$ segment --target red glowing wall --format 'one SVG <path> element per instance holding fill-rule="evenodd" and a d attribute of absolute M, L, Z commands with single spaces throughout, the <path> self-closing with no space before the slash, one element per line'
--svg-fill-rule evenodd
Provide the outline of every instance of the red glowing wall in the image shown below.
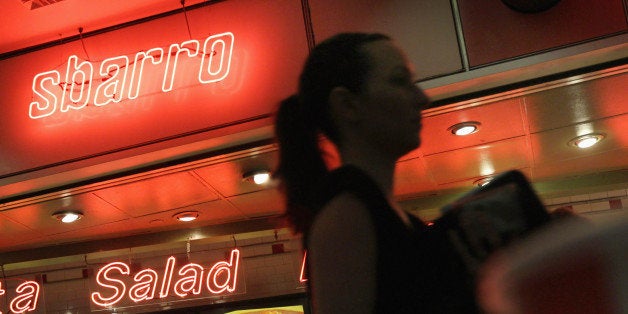
<path fill-rule="evenodd" d="M 274 1 L 227 1 L 188 10 L 189 34 L 185 16 L 180 13 L 69 42 L 0 61 L 0 157 L 0 179 L 61 165 L 66 165 L 108 155 L 111 160 L 173 145 L 173 140 L 194 136 L 195 140 L 213 136 L 211 132 L 229 127 L 230 132 L 239 132 L 270 124 L 270 117 L 280 99 L 295 91 L 298 73 L 308 49 L 301 5 L 298 1 L 278 0 Z M 233 47 L 229 74 L 220 81 L 205 83 L 199 82 L 199 68 L 200 56 L 190 57 L 180 53 L 171 91 L 162 91 L 165 63 L 144 69 L 141 89 L 138 98 L 116 95 L 116 88 L 109 87 L 110 97 L 118 97 L 119 101 L 97 106 L 92 99 L 79 109 L 59 110 L 47 116 L 34 119 L 28 114 L 31 102 L 43 100 L 33 91 L 33 80 L 38 73 L 56 70 L 64 83 L 70 56 L 77 55 L 76 64 L 86 61 L 92 64 L 95 74 L 90 83 L 92 93 L 105 75 L 97 76 L 103 59 L 127 55 L 131 60 L 139 52 L 155 48 L 169 49 L 173 44 L 180 44 L 193 39 L 203 43 L 209 36 L 226 32 L 233 33 Z M 63 89 L 57 84 L 55 92 L 60 95 Z M 48 89 L 52 90 L 53 81 L 48 81 Z M 75 80 L 85 81 L 79 74 Z"/>

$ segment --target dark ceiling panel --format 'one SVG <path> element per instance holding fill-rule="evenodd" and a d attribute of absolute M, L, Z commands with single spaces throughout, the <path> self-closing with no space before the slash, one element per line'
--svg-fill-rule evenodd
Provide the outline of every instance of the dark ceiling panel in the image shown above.
<path fill-rule="evenodd" d="M 524 120 L 522 117 L 522 111 L 521 99 L 516 98 L 475 106 L 471 106 L 464 110 L 457 110 L 436 115 L 431 115 L 424 118 L 424 127 L 422 131 L 422 145 L 420 149 L 423 154 L 428 155 L 449 151 L 461 148 L 475 146 L 525 135 L 525 129 Z M 478 132 L 465 136 L 455 136 L 449 129 L 452 125 L 470 121 L 480 122 L 480 124 Z"/>
<path fill-rule="evenodd" d="M 92 227 L 103 224 L 123 220 L 131 217 L 92 193 L 82 193 L 84 194 L 61 196 L 60 198 L 25 206 L 2 212 L 7 217 L 47 236 L 65 232 L 70 230 L 74 230 Z M 83 213 L 83 218 L 72 224 L 64 224 L 53 217 L 53 213 L 66 210 L 79 211 Z"/>
<path fill-rule="evenodd" d="M 438 184 L 444 184 L 481 177 L 489 176 L 512 169 L 526 168 L 530 166 L 530 161 L 528 155 L 529 147 L 526 137 L 522 136 L 514 138 L 507 139 L 478 146 L 425 156 L 426 165 L 428 172 Z"/>
<path fill-rule="evenodd" d="M 395 171 L 394 194 L 403 198 L 405 196 L 415 196 L 435 191 L 439 188 L 438 187 L 435 181 L 431 177 L 426 168 L 424 160 L 421 158 L 414 158 L 412 159 L 404 160 L 397 163 Z"/>
<path fill-rule="evenodd" d="M 260 191 L 236 196 L 228 199 L 228 200 L 249 218 L 255 218 L 276 215 L 281 215 L 284 211 L 284 201 L 283 197 L 277 189 L 269 189 Z"/>
<path fill-rule="evenodd" d="M 457 0 L 458 3 L 469 62 L 472 67 L 489 64 L 511 58 L 518 57 L 617 33 L 628 31 L 628 25 L 622 0 L 608 0 L 600 1 L 578 0 L 561 1 L 555 6 L 544 12 L 533 14 L 520 13 L 512 10 L 499 0 Z"/>
<path fill-rule="evenodd" d="M 450 1 L 446 0 L 415 1 L 401 0 L 345 0 L 341 1 L 333 0 L 318 0 L 309 2 L 315 39 L 319 42 L 337 33 L 352 31 L 380 32 L 391 35 L 406 51 L 410 60 L 416 68 L 417 78 L 421 79 L 458 72 L 463 68 L 454 25 Z"/>
<path fill-rule="evenodd" d="M 531 133 L 541 132 L 579 123 L 610 117 L 628 112 L 628 74 L 622 73 L 611 76 L 577 83 L 577 78 L 572 84 L 527 95 L 523 98 Z"/>
<path fill-rule="evenodd" d="M 163 176 L 155 177 L 126 184 L 107 188 L 95 192 L 96 195 L 121 210 L 134 217 L 144 216 L 148 214 L 196 204 L 216 200 L 219 196 L 189 172 L 180 172 Z"/>
<path fill-rule="evenodd" d="M 256 185 L 252 182 L 243 180 L 243 175 L 253 171 L 262 170 L 272 171 L 276 167 L 277 159 L 277 152 L 271 152 L 263 154 L 255 154 L 248 157 L 241 158 L 229 163 L 222 163 L 200 168 L 194 170 L 202 179 L 209 184 L 219 193 L 225 197 L 229 197 L 237 195 L 261 190 L 267 188 L 271 187 L 267 185 L 261 186 Z M 240 180 L 234 180 L 234 178 L 240 178 Z"/>
<path fill-rule="evenodd" d="M 601 154 L 619 149 L 628 147 L 628 132 L 626 132 L 626 124 L 628 120 L 628 114 L 621 115 L 592 121 L 561 128 L 533 134 L 531 135 L 532 151 L 535 165 L 540 165 L 546 163 L 551 163 Z M 605 138 L 598 144 L 592 147 L 584 149 L 580 149 L 570 144 L 570 140 L 578 136 L 592 133 L 600 133 L 605 134 Z M 581 168 L 581 171 L 590 171 L 596 169 L 600 170 L 604 167 L 603 164 L 594 164 Z M 628 166 L 628 158 L 625 158 L 625 166 Z"/>

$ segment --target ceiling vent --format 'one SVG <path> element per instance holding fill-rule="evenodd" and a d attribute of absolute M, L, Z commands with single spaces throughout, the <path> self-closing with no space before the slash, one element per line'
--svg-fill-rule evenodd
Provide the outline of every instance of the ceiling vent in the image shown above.
<path fill-rule="evenodd" d="M 20 0 L 24 6 L 29 7 L 31 11 L 32 10 L 60 2 L 65 0 Z"/>

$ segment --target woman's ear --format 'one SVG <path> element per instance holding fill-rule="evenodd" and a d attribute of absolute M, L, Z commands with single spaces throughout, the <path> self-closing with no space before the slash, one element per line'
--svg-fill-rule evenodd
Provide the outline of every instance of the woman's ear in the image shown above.
<path fill-rule="evenodd" d="M 356 95 L 345 87 L 339 86 L 332 89 L 329 95 L 329 102 L 332 119 L 336 120 L 337 124 L 342 121 L 354 122 L 359 120 L 360 108 L 357 95 Z"/>

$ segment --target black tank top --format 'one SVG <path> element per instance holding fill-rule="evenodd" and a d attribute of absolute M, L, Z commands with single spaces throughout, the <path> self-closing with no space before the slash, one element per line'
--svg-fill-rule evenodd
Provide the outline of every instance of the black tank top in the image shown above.
<path fill-rule="evenodd" d="M 370 177 L 356 167 L 344 166 L 331 172 L 323 186 L 323 192 L 325 203 L 337 195 L 345 192 L 350 193 L 363 202 L 367 207 L 376 231 L 377 247 L 377 299 L 375 303 L 377 313 L 478 313 L 473 293 L 467 281 L 467 276 L 461 263 L 443 233 L 427 225 L 410 214 L 411 227 L 407 226 L 394 211 L 383 194 Z"/>

